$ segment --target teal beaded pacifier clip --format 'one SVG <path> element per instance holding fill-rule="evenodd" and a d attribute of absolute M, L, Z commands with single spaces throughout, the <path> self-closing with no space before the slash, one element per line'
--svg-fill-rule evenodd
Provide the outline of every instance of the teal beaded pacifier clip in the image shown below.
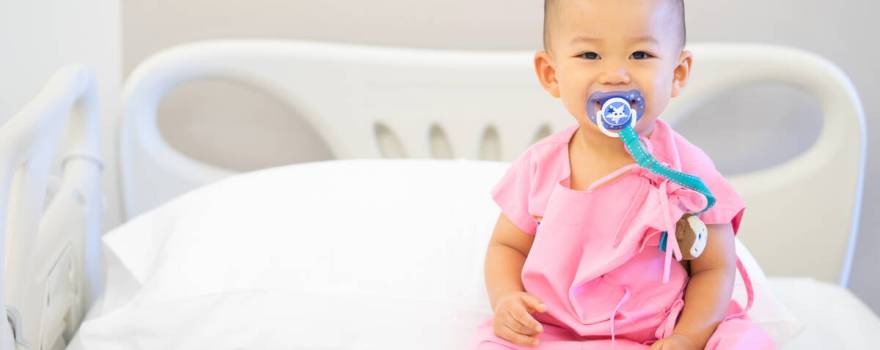
<path fill-rule="evenodd" d="M 634 127 L 644 111 L 644 99 L 637 89 L 624 92 L 598 92 L 591 95 L 587 102 L 587 111 L 592 122 L 596 124 L 603 133 L 611 137 L 620 137 L 628 151 L 633 157 L 638 165 L 677 184 L 703 194 L 707 200 L 707 206 L 687 219 L 692 231 L 697 233 L 696 245 L 691 250 L 692 255 L 697 256 L 705 246 L 706 232 L 705 225 L 696 217 L 711 208 L 715 203 L 716 199 L 706 185 L 698 177 L 668 168 L 661 163 L 643 148 Z M 669 233 L 664 230 L 660 240 L 659 249 L 665 252 Z M 620 130 L 616 134 L 611 130 Z"/>

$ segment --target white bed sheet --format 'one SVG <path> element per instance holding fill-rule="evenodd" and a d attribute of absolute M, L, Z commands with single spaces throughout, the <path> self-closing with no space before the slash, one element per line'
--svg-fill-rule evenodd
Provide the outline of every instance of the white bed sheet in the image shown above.
<path fill-rule="evenodd" d="M 804 330 L 781 349 L 788 350 L 865 349 L 863 350 L 877 349 L 876 341 L 872 337 L 880 333 L 880 320 L 871 312 L 869 308 L 849 291 L 836 285 L 805 278 L 776 278 L 770 277 L 769 281 L 774 291 L 783 302 L 804 324 Z M 484 315 L 474 315 L 466 310 L 444 310 L 437 317 L 470 317 L 471 321 Z M 68 350 L 91 350 L 95 348 L 85 348 L 78 336 L 68 346 Z M 87 316 L 87 321 L 101 316 L 94 310 Z M 202 346 L 189 347 L 193 349 L 209 348 L 207 343 Z"/>
<path fill-rule="evenodd" d="M 787 345 L 785 349 L 880 349 L 874 337 L 880 335 L 880 320 L 869 307 L 848 290 L 835 285 L 806 278 L 779 278 L 769 278 L 770 285 L 777 296 L 804 325 L 804 330 Z"/>
<path fill-rule="evenodd" d="M 505 167 L 496 163 L 462 161 L 446 162 L 410 160 L 406 161 L 339 161 L 289 166 L 233 177 L 183 196 L 109 233 L 105 238 L 108 255 L 108 286 L 100 303 L 93 308 L 70 349 L 185 349 L 208 348 L 384 349 L 455 349 L 461 347 L 462 336 L 489 315 L 482 284 L 482 252 L 498 210 L 488 198 L 488 186 L 496 181 Z M 869 335 L 880 334 L 880 321 L 846 289 L 807 279 L 773 279 L 771 289 L 807 327 L 786 349 L 870 349 Z M 377 238 L 407 246 L 423 244 L 447 249 L 398 251 L 378 256 L 357 247 L 374 244 Z M 368 235 L 352 235 L 350 219 L 371 227 L 388 228 Z M 411 203 L 405 217 L 399 216 L 400 203 Z M 343 250 L 345 259 L 321 252 Z M 325 226 L 329 229 L 316 238 L 314 228 Z M 422 222 L 420 235 L 407 233 Z M 443 334 L 451 336 L 428 342 L 424 341 Z M 299 232 L 293 227 L 308 227 L 310 232 Z M 349 215 L 333 217 L 334 209 Z M 458 218 L 452 226 L 444 217 Z M 243 262 L 233 256 L 249 256 Z M 484 199 L 463 203 L 484 195 Z"/>

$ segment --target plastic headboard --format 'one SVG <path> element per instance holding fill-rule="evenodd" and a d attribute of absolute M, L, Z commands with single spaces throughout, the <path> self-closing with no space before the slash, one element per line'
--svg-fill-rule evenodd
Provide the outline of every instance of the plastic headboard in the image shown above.
<path fill-rule="evenodd" d="M 99 122 L 94 72 L 84 66 L 69 66 L 54 74 L 38 95 L 0 129 L 0 282 L 0 305 L 7 306 L 0 310 L 10 322 L 0 322 L 0 349 L 53 349 L 63 347 L 78 327 L 85 312 L 101 290 L 100 237 L 101 209 L 100 195 Z M 60 169 L 60 176 L 53 176 L 53 169 Z"/>
<path fill-rule="evenodd" d="M 474 52 L 370 47 L 308 42 L 250 40 L 205 42 L 168 49 L 145 60 L 132 74 L 125 87 L 120 156 L 124 210 L 129 218 L 156 206 L 181 193 L 233 173 L 186 156 L 170 147 L 161 137 L 156 120 L 157 107 L 163 97 L 182 82 L 207 78 L 228 79 L 247 83 L 271 94 L 302 112 L 338 158 L 405 157 L 424 158 L 448 155 L 457 158 L 510 160 L 538 138 L 575 123 L 559 103 L 542 90 L 533 73 L 533 52 Z M 689 46 L 699 61 L 685 94 L 674 100 L 662 117 L 674 124 L 687 115 L 687 110 L 728 89 L 751 84 L 772 82 L 790 84 L 818 97 L 824 115 L 819 139 L 805 152 L 777 166 L 729 178 L 748 204 L 741 237 L 769 275 L 804 276 L 845 284 L 848 276 L 858 219 L 864 163 L 865 133 L 863 113 L 854 87 L 840 69 L 816 55 L 793 49 L 769 46 L 726 44 L 698 44 Z"/>

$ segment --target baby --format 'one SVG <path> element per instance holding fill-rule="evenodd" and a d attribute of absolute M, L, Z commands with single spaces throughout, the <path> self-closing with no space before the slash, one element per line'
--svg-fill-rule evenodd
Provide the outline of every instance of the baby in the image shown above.
<path fill-rule="evenodd" d="M 501 210 L 485 259 L 486 287 L 495 316 L 480 326 L 473 341 L 473 349 L 705 349 L 774 349 L 774 344 L 766 333 L 751 323 L 746 313 L 752 302 L 749 280 L 736 256 L 734 242 L 745 204 L 705 154 L 657 118 L 672 98 L 678 96 L 687 83 L 695 57 L 684 48 L 686 35 L 682 0 L 545 0 L 544 27 L 544 49 L 535 55 L 534 64 L 539 81 L 547 92 L 560 100 L 578 124 L 535 143 L 518 157 L 491 193 Z M 695 226 L 705 244 L 692 260 L 684 260 L 676 239 L 676 225 L 680 220 Z M 623 96 L 628 106 L 617 101 L 608 123 L 627 123 L 625 111 L 639 111 L 633 128 L 606 127 L 598 119 L 610 95 Z M 737 267 L 745 279 L 750 298 L 745 309 L 730 298 Z M 694 175 L 704 190 L 670 178 L 671 171 Z M 653 156 L 656 166 L 672 170 L 665 173 L 650 168 L 633 154 Z"/>

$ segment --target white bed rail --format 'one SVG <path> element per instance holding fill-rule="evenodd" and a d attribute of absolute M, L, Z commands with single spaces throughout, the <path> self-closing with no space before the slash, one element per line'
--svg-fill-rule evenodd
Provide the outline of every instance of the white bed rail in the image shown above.
<path fill-rule="evenodd" d="M 481 154 L 497 154 L 497 158 L 511 158 L 549 130 L 558 129 L 571 122 L 560 105 L 545 93 L 534 79 L 531 66 L 533 52 L 468 52 L 383 48 L 296 41 L 223 41 L 184 46 L 165 51 L 150 58 L 133 71 L 125 86 L 120 150 L 124 209 L 129 218 L 160 204 L 177 194 L 233 173 L 189 157 L 171 148 L 162 138 L 156 124 L 156 110 L 161 99 L 179 83 L 206 78 L 222 78 L 248 83 L 290 104 L 306 116 L 337 158 L 411 157 L 416 158 L 440 157 L 444 150 L 451 149 L 450 157 L 479 159 Z M 495 139 L 494 135 L 504 135 L 503 139 Z"/>
<path fill-rule="evenodd" d="M 100 291 L 101 283 L 99 246 L 101 209 L 100 197 L 99 120 L 94 72 L 83 66 L 67 66 L 54 74 L 40 93 L 0 129 L 0 280 L 2 284 L 0 291 L 0 310 L 9 322 L 0 322 L 0 349 L 61 349 L 79 325 L 84 313 Z M 60 176 L 52 176 L 52 169 L 60 170 Z"/>
<path fill-rule="evenodd" d="M 449 149 L 452 157 L 479 159 L 493 153 L 501 159 L 511 159 L 540 136 L 575 123 L 559 103 L 541 90 L 532 70 L 533 52 L 475 52 L 385 48 L 289 41 L 239 40 L 190 44 L 160 52 L 139 65 L 126 82 L 120 151 L 121 175 L 124 209 L 129 218 L 154 207 L 183 192 L 231 174 L 231 172 L 188 157 L 170 147 L 160 136 L 156 121 L 157 105 L 166 94 L 183 82 L 207 78 L 231 79 L 260 88 L 301 111 L 339 158 L 401 157 L 439 157 L 438 149 Z M 815 55 L 799 50 L 769 46 L 726 44 L 696 44 L 689 47 L 696 55 L 695 69 L 690 84 L 681 97 L 674 99 L 663 118 L 674 123 L 688 115 L 685 111 L 728 89 L 756 83 L 785 83 L 815 94 L 823 110 L 823 125 L 818 139 L 804 154 L 770 168 L 730 178 L 749 206 L 742 226 L 743 240 L 770 276 L 808 276 L 845 285 L 848 279 L 859 214 L 865 151 L 864 115 L 853 85 L 838 67 Z"/>
<path fill-rule="evenodd" d="M 743 240 L 768 274 L 774 276 L 803 276 L 847 286 L 857 237 L 863 189 L 867 136 L 863 109 L 855 88 L 850 80 L 840 68 L 820 56 L 798 49 L 765 45 L 703 44 L 693 46 L 697 59 L 693 77 L 682 98 L 674 99 L 664 118 L 674 123 L 683 117 L 688 117 L 690 109 L 732 88 L 762 83 L 780 83 L 806 91 L 817 99 L 821 108 L 822 124 L 817 140 L 807 150 L 793 158 L 772 167 L 730 177 L 732 183 L 745 199 L 748 208 L 742 224 Z M 760 115 L 744 115 L 739 117 L 753 119 L 756 125 L 761 121 Z"/>

